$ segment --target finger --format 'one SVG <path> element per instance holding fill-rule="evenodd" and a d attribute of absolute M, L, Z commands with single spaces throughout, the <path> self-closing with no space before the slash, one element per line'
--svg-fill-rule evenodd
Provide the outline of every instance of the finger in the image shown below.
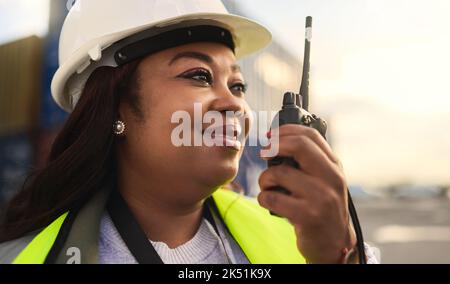
<path fill-rule="evenodd" d="M 258 196 L 258 201 L 261 206 L 278 215 L 287 218 L 292 223 L 297 224 L 301 223 L 302 218 L 303 214 L 302 209 L 305 204 L 301 199 L 297 199 L 291 196 L 289 196 L 281 193 L 267 191 L 261 192 Z"/>
<path fill-rule="evenodd" d="M 304 198 L 308 196 L 313 192 L 317 192 L 321 182 L 318 179 L 308 175 L 297 169 L 284 165 L 280 165 L 271 167 L 263 171 L 258 179 L 259 185 L 262 191 L 267 190 L 275 186 L 280 186 L 286 189 L 291 192 L 293 196 L 300 198 Z"/>
<path fill-rule="evenodd" d="M 307 127 L 302 125 L 288 124 L 287 125 L 283 125 L 279 128 L 278 132 L 273 133 L 276 134 L 278 133 L 279 137 L 285 136 L 289 136 L 302 135 L 306 136 L 316 143 L 320 147 L 322 151 L 324 151 L 329 159 L 333 162 L 338 164 L 339 160 L 334 154 L 329 144 L 324 138 L 315 128 Z"/>
<path fill-rule="evenodd" d="M 288 157 L 292 157 L 299 163 L 301 170 L 308 174 L 330 181 L 332 185 L 342 185 L 339 183 L 335 183 L 344 180 L 339 166 L 329 160 L 326 155 L 315 143 L 305 136 L 285 136 L 277 142 L 272 142 L 272 147 L 278 148 L 277 156 Z"/>

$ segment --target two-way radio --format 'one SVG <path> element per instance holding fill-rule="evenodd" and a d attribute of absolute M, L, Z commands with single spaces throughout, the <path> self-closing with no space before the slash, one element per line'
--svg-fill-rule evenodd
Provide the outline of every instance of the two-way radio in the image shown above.
<path fill-rule="evenodd" d="M 309 104 L 309 83 L 310 61 L 310 52 L 312 33 L 312 17 L 308 16 L 306 19 L 305 44 L 302 80 L 299 94 L 288 92 L 284 94 L 282 108 L 275 117 L 274 122 L 278 120 L 278 127 L 287 124 L 298 124 L 314 128 L 325 138 L 327 129 L 327 125 L 325 121 L 317 116 L 308 112 Z M 348 196 L 348 207 L 357 239 L 357 246 L 359 254 L 359 263 L 364 264 L 366 263 L 365 247 L 361 228 L 355 208 L 349 191 L 347 188 Z M 297 168 L 301 166 L 291 157 L 284 157 L 278 156 L 268 161 L 268 167 L 284 164 Z M 276 191 L 284 194 L 291 195 L 288 190 L 279 186 L 275 186 L 268 190 Z"/>

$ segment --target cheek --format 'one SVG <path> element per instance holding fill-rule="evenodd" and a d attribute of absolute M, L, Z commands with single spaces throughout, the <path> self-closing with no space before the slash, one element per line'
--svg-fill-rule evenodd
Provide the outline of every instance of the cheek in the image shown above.
<path fill-rule="evenodd" d="M 158 149 L 158 151 L 163 151 L 170 146 L 170 139 L 171 119 L 173 111 L 173 100 L 166 94 L 167 92 L 163 86 L 154 86 L 148 82 L 142 89 L 139 95 L 139 106 L 143 117 L 137 121 L 135 117 L 131 113 L 131 120 L 133 120 L 132 138 L 134 146 L 139 148 L 142 151 L 147 151 L 153 149 Z"/>
<path fill-rule="evenodd" d="M 193 138 L 191 128 L 194 117 L 194 111 L 193 104 L 188 104 L 184 101 L 166 98 L 148 106 L 146 112 L 145 121 L 142 125 L 139 134 L 142 140 L 146 140 L 147 145 L 152 145 L 151 149 L 156 150 L 155 155 L 161 154 L 170 155 L 177 155 L 181 152 L 186 151 L 186 147 L 176 147 L 180 135 L 176 134 L 182 129 L 183 136 L 187 132 L 191 133 L 191 137 Z M 178 139 L 176 141 L 172 141 L 172 139 Z"/>

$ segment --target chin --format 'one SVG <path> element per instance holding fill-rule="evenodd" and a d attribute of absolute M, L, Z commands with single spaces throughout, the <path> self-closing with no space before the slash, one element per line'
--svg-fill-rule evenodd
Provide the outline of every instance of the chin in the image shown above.
<path fill-rule="evenodd" d="M 207 170 L 207 176 L 209 176 L 211 181 L 211 184 L 215 186 L 219 186 L 225 184 L 229 182 L 235 178 L 238 172 L 238 164 L 229 164 L 225 163 L 221 164 L 219 163 L 215 165 L 210 166 L 212 167 Z"/>
<path fill-rule="evenodd" d="M 236 176 L 238 172 L 239 166 L 238 161 L 225 161 L 227 160 L 217 161 L 215 164 L 211 159 L 210 163 L 204 167 L 202 173 L 199 173 L 205 178 L 205 182 L 212 188 L 216 188 L 229 182 L 233 180 Z"/>

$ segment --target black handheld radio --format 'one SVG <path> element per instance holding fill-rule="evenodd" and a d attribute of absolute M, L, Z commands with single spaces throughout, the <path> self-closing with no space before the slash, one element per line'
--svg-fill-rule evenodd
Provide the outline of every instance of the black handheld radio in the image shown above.
<path fill-rule="evenodd" d="M 310 59 L 311 31 L 312 25 L 312 17 L 308 16 L 306 19 L 305 46 L 303 66 L 302 82 L 300 89 L 300 94 L 297 94 L 290 92 L 285 93 L 283 99 L 283 104 L 282 108 L 276 115 L 272 124 L 272 127 L 281 126 L 285 124 L 298 124 L 314 128 L 325 138 L 327 129 L 327 125 L 325 121 L 317 116 L 308 112 L 309 104 L 309 81 Z M 357 238 L 357 243 L 359 254 L 359 263 L 365 264 L 366 260 L 363 236 L 355 208 L 348 189 L 348 201 L 349 211 L 356 234 Z M 297 168 L 301 167 L 293 158 L 278 156 L 268 161 L 268 167 L 284 164 Z M 275 186 L 267 190 L 276 191 L 285 194 L 290 195 L 290 192 L 284 188 L 279 186 Z M 278 125 L 273 124 L 278 120 Z"/>

